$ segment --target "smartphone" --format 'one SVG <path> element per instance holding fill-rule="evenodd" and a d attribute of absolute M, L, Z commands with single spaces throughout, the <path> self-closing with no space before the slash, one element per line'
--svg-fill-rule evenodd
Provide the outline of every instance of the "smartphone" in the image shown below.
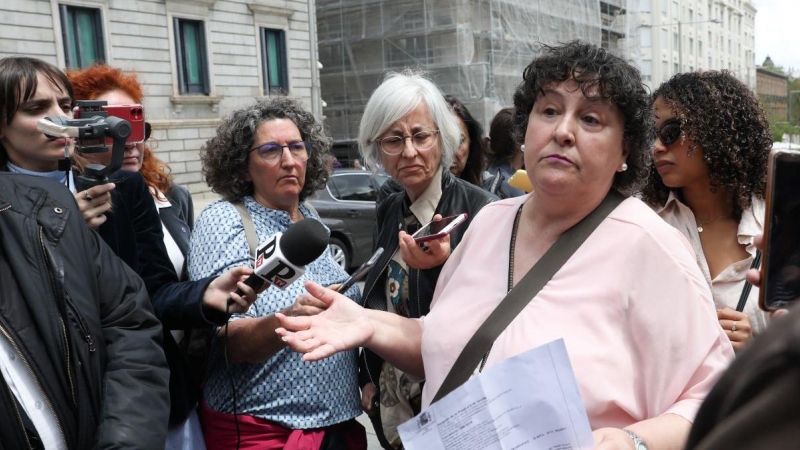
<path fill-rule="evenodd" d="M 785 308 L 800 298 L 800 150 L 775 149 L 770 154 L 768 169 L 763 258 L 759 304 L 762 309 L 768 311 Z"/>
<path fill-rule="evenodd" d="M 465 212 L 461 214 L 445 217 L 438 221 L 432 221 L 425 225 L 412 235 L 416 243 L 422 243 L 433 240 L 439 239 L 447 235 L 454 229 L 466 221 L 468 216 Z"/>
<path fill-rule="evenodd" d="M 73 109 L 73 117 L 76 119 L 94 117 L 98 112 L 123 119 L 129 122 L 131 126 L 131 132 L 126 141 L 127 144 L 135 144 L 144 142 L 146 133 L 145 128 L 144 111 L 142 105 L 137 104 L 119 105 L 110 105 L 94 104 L 106 102 L 79 101 L 77 106 Z M 110 147 L 113 143 L 112 138 L 107 138 L 106 145 Z"/>
<path fill-rule="evenodd" d="M 345 293 L 349 289 L 357 282 L 361 280 L 365 276 L 378 260 L 384 249 L 380 246 L 371 256 L 368 260 L 361 265 L 354 273 L 341 284 L 337 292 Z"/>

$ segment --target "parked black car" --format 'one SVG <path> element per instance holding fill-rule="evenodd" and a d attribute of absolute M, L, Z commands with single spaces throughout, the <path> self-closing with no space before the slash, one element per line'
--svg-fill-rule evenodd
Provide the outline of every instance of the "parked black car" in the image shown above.
<path fill-rule="evenodd" d="M 368 171 L 349 169 L 336 169 L 324 189 L 318 191 L 308 200 L 317 210 L 324 224 L 330 228 L 331 232 L 330 248 L 334 258 L 346 271 L 359 266 L 370 257 L 373 244 L 373 230 L 376 215 L 375 202 L 378 189 L 389 177 L 383 174 L 374 174 Z"/>

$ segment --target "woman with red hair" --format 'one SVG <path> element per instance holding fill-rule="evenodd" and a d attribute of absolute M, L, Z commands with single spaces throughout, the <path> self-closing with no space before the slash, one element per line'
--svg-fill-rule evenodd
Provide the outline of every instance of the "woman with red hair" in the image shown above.
<path fill-rule="evenodd" d="M 166 164 L 157 158 L 146 144 L 150 128 L 148 123 L 146 127 L 145 142 L 134 144 L 126 144 L 122 169 L 141 173 L 157 207 L 162 224 L 164 243 L 171 261 L 180 279 L 185 281 L 183 270 L 185 257 L 189 249 L 190 232 L 193 227 L 193 205 L 191 197 L 187 189 L 174 183 L 169 175 L 170 169 Z M 110 105 L 141 104 L 143 97 L 142 88 L 135 75 L 107 65 L 95 65 L 83 70 L 69 71 L 67 75 L 73 87 L 75 100 L 105 100 Z M 204 449 L 202 433 L 195 408 L 197 396 L 193 386 L 176 386 L 171 381 L 172 408 L 166 445 L 166 449 Z M 180 341 L 184 331 L 172 331 L 176 341 Z M 184 373 L 184 377 L 195 378 L 203 374 Z M 182 391 L 183 395 L 175 395 L 175 391 Z M 171 370 L 175 370 L 174 364 L 170 364 Z M 173 374 L 176 380 L 182 378 Z"/>
<path fill-rule="evenodd" d="M 164 230 L 164 242 L 176 271 L 181 279 L 185 279 L 182 272 L 183 264 L 189 245 L 189 238 L 194 221 L 193 202 L 187 189 L 174 183 L 170 175 L 171 170 L 168 165 L 156 157 L 146 142 L 150 134 L 150 127 L 147 123 L 145 142 L 126 145 L 122 169 L 141 173 L 152 194 L 159 211 Z M 121 69 L 105 65 L 95 65 L 86 69 L 71 71 L 67 74 L 73 87 L 75 99 L 82 100 L 105 100 L 110 105 L 133 104 L 141 104 L 143 99 L 143 90 L 134 73 L 124 73 Z"/>

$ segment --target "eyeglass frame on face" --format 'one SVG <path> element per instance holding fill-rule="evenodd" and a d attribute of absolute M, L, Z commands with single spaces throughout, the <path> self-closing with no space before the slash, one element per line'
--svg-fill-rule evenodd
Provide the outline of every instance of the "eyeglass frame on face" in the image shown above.
<path fill-rule="evenodd" d="M 313 147 L 313 143 L 306 141 L 294 141 L 283 145 L 273 142 L 268 142 L 249 149 L 249 153 L 257 150 L 259 157 L 266 163 L 270 165 L 274 165 L 280 162 L 284 153 L 284 149 L 288 149 L 294 159 L 303 162 L 308 160 Z M 292 147 L 292 145 L 303 144 L 302 150 L 306 154 L 296 154 Z M 273 156 L 267 157 L 261 150 L 261 149 L 269 146 L 274 151 Z M 280 148 L 280 153 L 277 152 L 277 148 Z"/>
<path fill-rule="evenodd" d="M 661 126 L 656 132 L 656 136 L 665 146 L 669 146 L 673 144 L 679 140 L 683 133 L 682 126 L 682 121 L 676 117 L 674 117 L 665 121 Z M 667 135 L 665 138 L 665 129 L 675 127 L 673 126 L 677 126 L 678 132 L 673 136 Z"/>
<path fill-rule="evenodd" d="M 395 156 L 401 154 L 405 147 L 405 141 L 410 138 L 412 145 L 417 151 L 422 152 L 430 150 L 435 144 L 436 140 L 434 138 L 428 147 L 420 148 L 415 140 L 418 135 L 429 133 L 424 139 L 435 136 L 441 132 L 437 129 L 432 130 L 425 130 L 419 131 L 411 135 L 401 135 L 403 136 L 393 135 L 373 140 L 377 143 L 379 149 L 389 156 Z M 390 139 L 400 139 L 400 145 L 397 151 L 393 153 L 384 148 L 384 141 L 389 140 Z"/>

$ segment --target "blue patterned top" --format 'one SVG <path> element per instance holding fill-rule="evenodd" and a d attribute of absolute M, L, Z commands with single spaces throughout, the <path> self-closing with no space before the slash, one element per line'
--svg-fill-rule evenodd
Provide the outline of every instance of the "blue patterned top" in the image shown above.
<path fill-rule="evenodd" d="M 318 362 L 302 362 L 300 354 L 285 347 L 271 358 L 259 363 L 231 363 L 230 370 L 236 384 L 238 412 L 272 421 L 292 429 L 318 428 L 344 422 L 361 414 L 359 391 L 357 381 L 357 351 L 340 353 Z M 226 201 L 217 201 L 204 208 L 196 221 L 188 257 L 188 270 L 192 280 L 220 274 L 234 266 L 251 265 L 250 253 L 240 215 L 232 204 Z M 305 293 L 304 281 L 312 280 L 324 286 L 344 281 L 348 275 L 332 258 L 330 250 L 326 249 L 322 256 L 307 266 L 305 274 L 286 289 L 270 288 L 260 294 L 247 313 L 234 315 L 230 321 L 248 317 L 253 318 L 267 316 L 293 304 L 298 295 Z M 230 379 L 225 369 L 220 341 L 215 339 L 211 352 L 208 378 L 204 388 L 205 401 L 213 410 L 233 414 L 233 398 Z M 264 242 L 277 232 L 285 232 L 292 223 L 288 212 L 265 208 L 250 197 L 244 197 L 243 202 L 253 219 L 259 243 Z M 345 294 L 356 302 L 360 300 L 360 289 L 355 286 Z M 301 205 L 300 210 L 304 217 L 315 217 L 308 209 Z"/>

